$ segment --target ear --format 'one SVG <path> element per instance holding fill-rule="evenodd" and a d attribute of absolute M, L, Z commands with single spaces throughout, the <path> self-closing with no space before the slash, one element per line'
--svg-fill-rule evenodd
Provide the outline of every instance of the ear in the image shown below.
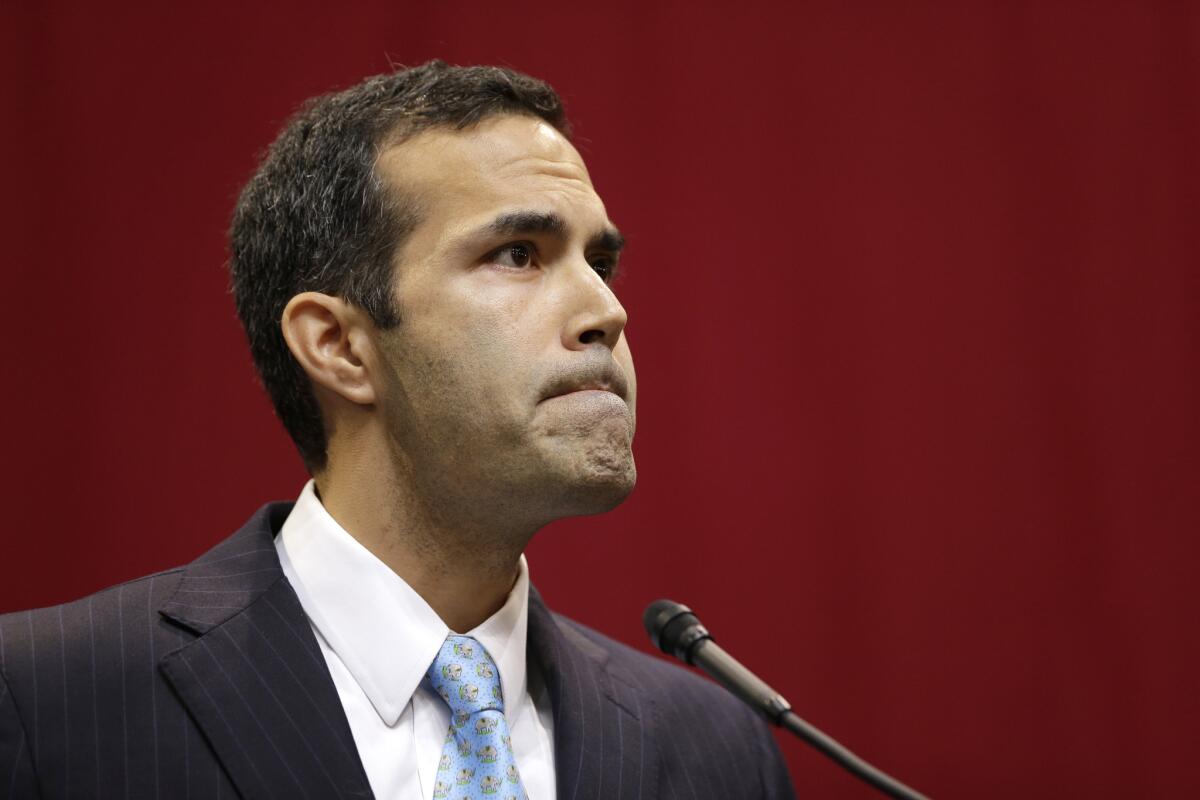
<path fill-rule="evenodd" d="M 289 349 L 312 381 L 354 404 L 367 405 L 375 403 L 376 397 L 367 366 L 371 344 L 368 329 L 371 323 L 364 311 L 338 298 L 317 292 L 304 292 L 291 298 L 283 312 L 281 322 L 282 333 Z"/>

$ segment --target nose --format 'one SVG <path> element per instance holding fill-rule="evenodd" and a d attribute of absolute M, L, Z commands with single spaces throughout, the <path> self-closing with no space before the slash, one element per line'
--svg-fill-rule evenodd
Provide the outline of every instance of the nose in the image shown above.
<path fill-rule="evenodd" d="M 610 287 L 591 266 L 581 259 L 579 265 L 573 264 L 569 271 L 570 289 L 570 312 L 563 329 L 563 346 L 568 349 L 579 350 L 599 343 L 611 350 L 615 347 L 627 322 L 627 313 Z"/>

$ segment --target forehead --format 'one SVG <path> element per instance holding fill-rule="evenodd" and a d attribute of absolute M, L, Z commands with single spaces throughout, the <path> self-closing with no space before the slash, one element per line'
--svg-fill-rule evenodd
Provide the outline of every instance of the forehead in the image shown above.
<path fill-rule="evenodd" d="M 487 119 L 465 130 L 432 128 L 382 152 L 376 169 L 389 188 L 417 206 L 419 222 L 410 239 L 447 235 L 483 223 L 510 210 L 557 212 L 572 227 L 589 232 L 603 227 L 607 221 L 604 206 L 595 192 L 581 156 L 565 137 L 546 122 L 528 116 L 504 115 Z"/>

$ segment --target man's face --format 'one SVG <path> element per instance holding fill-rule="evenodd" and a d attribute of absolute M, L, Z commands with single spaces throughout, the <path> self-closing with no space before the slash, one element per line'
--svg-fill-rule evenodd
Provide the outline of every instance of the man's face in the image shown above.
<path fill-rule="evenodd" d="M 504 114 L 464 131 L 433 128 L 383 152 L 377 168 L 386 183 L 392 175 L 406 198 L 416 201 L 420 220 L 396 256 L 396 301 L 401 325 L 378 335 L 382 360 L 378 390 L 397 467 L 432 501 L 505 514 L 507 524 L 541 524 L 562 516 L 601 512 L 621 502 L 637 478 L 630 444 L 634 435 L 636 385 L 631 355 L 623 332 L 627 315 L 609 285 L 621 242 L 575 148 L 549 125 L 531 117 Z"/>

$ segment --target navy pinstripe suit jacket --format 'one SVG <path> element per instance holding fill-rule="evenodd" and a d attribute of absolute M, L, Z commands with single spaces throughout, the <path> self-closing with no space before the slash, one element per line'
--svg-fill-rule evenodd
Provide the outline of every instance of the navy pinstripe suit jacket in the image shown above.
<path fill-rule="evenodd" d="M 272 540 L 291 508 L 289 503 L 265 505 L 241 530 L 187 566 L 126 583 L 66 605 L 0 616 L 0 797 L 5 798 L 301 798 L 368 797 L 372 794 L 335 687 L 301 605 L 281 570 Z M 530 594 L 529 657 L 538 659 L 552 700 L 558 793 L 562 800 L 652 798 L 792 798 L 787 771 L 768 728 L 753 713 L 713 684 L 665 661 L 648 657 L 548 610 L 534 591 Z"/>

